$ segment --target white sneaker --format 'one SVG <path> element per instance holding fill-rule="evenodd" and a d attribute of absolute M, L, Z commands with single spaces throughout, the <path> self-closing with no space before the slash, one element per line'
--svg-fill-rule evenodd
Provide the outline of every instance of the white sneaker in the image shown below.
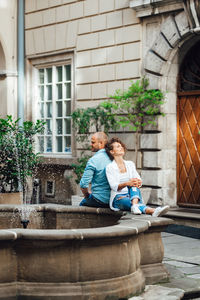
<path fill-rule="evenodd" d="M 170 207 L 167 205 L 168 206 L 161 207 L 157 207 L 152 215 L 154 217 L 160 217 L 168 212 Z"/>
<path fill-rule="evenodd" d="M 138 207 L 138 205 L 132 205 L 131 208 L 131 213 L 135 214 L 136 215 L 140 215 L 142 213 Z"/>

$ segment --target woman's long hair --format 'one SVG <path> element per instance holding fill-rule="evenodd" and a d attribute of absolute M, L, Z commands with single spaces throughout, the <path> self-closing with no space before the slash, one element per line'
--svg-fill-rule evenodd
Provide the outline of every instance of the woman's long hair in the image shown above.
<path fill-rule="evenodd" d="M 125 145 L 119 138 L 115 137 L 112 138 L 106 143 L 105 148 L 107 154 L 112 161 L 114 158 L 110 152 L 112 149 L 113 151 L 113 144 L 116 142 L 120 144 L 121 144 L 121 145 L 124 149 L 125 152 L 127 150 Z"/>

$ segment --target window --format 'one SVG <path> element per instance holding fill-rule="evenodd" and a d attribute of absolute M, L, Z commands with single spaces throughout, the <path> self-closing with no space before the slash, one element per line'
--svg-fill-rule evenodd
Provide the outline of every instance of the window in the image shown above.
<path fill-rule="evenodd" d="M 51 181 L 47 180 L 45 184 L 45 195 L 48 196 L 52 196 L 52 198 L 55 194 L 55 181 Z"/>
<path fill-rule="evenodd" d="M 199 91 L 200 89 L 200 42 L 199 42 L 193 46 L 189 51 L 185 57 L 180 69 L 179 76 L 178 89 L 180 92 L 193 91 Z"/>
<path fill-rule="evenodd" d="M 38 136 L 38 147 L 39 152 L 44 153 L 71 153 L 71 89 L 72 85 L 71 78 L 71 64 L 67 63 L 60 65 L 55 64 L 54 66 L 37 67 L 38 87 L 37 85 L 38 94 L 38 108 L 39 116 L 36 118 L 46 121 L 46 127 L 44 133 Z"/>

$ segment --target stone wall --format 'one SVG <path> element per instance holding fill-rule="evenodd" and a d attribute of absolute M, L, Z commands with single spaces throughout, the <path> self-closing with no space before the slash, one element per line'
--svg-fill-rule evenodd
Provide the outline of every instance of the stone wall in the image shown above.
<path fill-rule="evenodd" d="M 118 88 L 125 89 L 130 85 L 130 81 L 140 78 L 141 54 L 141 28 L 139 20 L 136 16 L 135 12 L 129 7 L 129 0 L 106 0 L 54 1 L 39 1 L 27 0 L 25 3 L 25 27 L 26 47 L 28 86 L 28 100 L 30 113 L 34 117 L 34 100 L 32 80 L 33 66 L 37 58 L 46 57 L 57 54 L 58 56 L 64 53 L 70 53 L 73 57 L 73 71 L 75 80 L 74 85 L 74 97 L 75 107 L 85 107 L 97 105 L 100 101 L 104 100 Z M 127 145 L 129 150 L 127 157 L 134 161 L 134 135 L 125 130 L 123 134 L 117 133 Z M 77 144 L 76 153 L 74 150 L 73 157 L 81 151 L 81 146 Z M 64 164 L 68 164 L 67 158 Z"/>
<path fill-rule="evenodd" d="M 1 1 L 0 6 L 0 68 L 0 102 L 1 108 L 0 113 L 0 117 L 4 118 L 7 115 L 12 115 L 17 119 L 17 37 L 16 33 L 17 23 L 17 1 L 8 0 L 6 1 Z"/>
<path fill-rule="evenodd" d="M 33 61 L 44 56 L 61 55 L 68 53 L 73 56 L 74 92 L 74 107 L 88 107 L 97 105 L 100 101 L 104 100 L 117 89 L 126 89 L 130 84 L 130 80 L 135 80 L 144 75 L 149 79 L 151 88 L 158 88 L 166 92 L 166 99 L 163 109 L 165 117 L 160 117 L 156 126 L 149 126 L 145 128 L 140 141 L 140 155 L 138 164 L 142 177 L 144 186 L 152 188 L 149 204 L 169 204 L 176 207 L 176 147 L 177 143 L 176 128 L 176 108 L 177 90 L 176 86 L 179 64 L 185 50 L 180 51 L 183 44 L 192 37 L 188 21 L 182 1 L 156 1 L 152 6 L 150 1 L 109 0 L 42 0 L 25 0 L 26 40 L 26 48 L 28 75 L 28 103 L 33 104 L 31 73 L 33 69 Z M 134 149 L 134 134 L 125 128 L 120 132 L 110 134 L 110 136 L 117 135 L 125 142 L 128 148 L 127 159 L 135 160 Z M 74 157 L 81 151 L 81 147 L 78 143 L 73 152 Z M 66 165 L 71 163 L 64 159 Z M 34 107 L 31 113 L 34 114 Z"/>
<path fill-rule="evenodd" d="M 29 0 L 24 2 L 26 3 L 26 55 L 31 63 L 31 58 L 44 54 L 49 54 L 72 50 L 75 57 L 75 98 L 77 106 L 82 107 L 89 105 L 93 106 L 97 104 L 99 100 L 105 99 L 118 88 L 126 88 L 130 84 L 130 80 L 135 79 L 140 77 L 140 66 L 141 28 L 139 23 L 139 19 L 135 16 L 135 12 L 129 8 L 129 1 L 125 0 L 121 1 L 117 0 L 106 1 L 91 0 L 77 1 L 73 0 L 67 1 L 37 1 Z"/>

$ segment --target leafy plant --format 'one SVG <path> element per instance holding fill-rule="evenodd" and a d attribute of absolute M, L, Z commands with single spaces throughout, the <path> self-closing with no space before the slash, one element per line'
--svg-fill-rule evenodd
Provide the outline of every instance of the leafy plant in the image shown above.
<path fill-rule="evenodd" d="M 79 183 L 88 160 L 92 156 L 84 153 L 91 148 L 88 143 L 88 139 L 90 134 L 92 130 L 97 132 L 99 131 L 103 131 L 107 134 L 110 129 L 114 130 L 118 126 L 115 118 L 115 114 L 112 111 L 112 107 L 105 107 L 98 105 L 97 107 L 89 108 L 80 108 L 76 110 L 72 113 L 73 126 L 76 132 L 76 139 L 82 143 L 82 148 L 86 151 L 82 151 L 81 157 L 77 159 L 77 164 L 72 164 L 72 168 L 77 177 L 76 182 Z"/>
<path fill-rule="evenodd" d="M 160 109 L 161 106 L 164 102 L 164 95 L 160 90 L 148 89 L 149 83 L 147 79 L 143 78 L 131 83 L 130 87 L 125 91 L 117 90 L 114 94 L 109 96 L 109 100 L 103 102 L 96 107 L 83 109 L 78 109 L 72 113 L 72 118 L 74 127 L 77 134 L 77 140 L 82 143 L 82 148 L 89 149 L 87 144 L 84 145 L 88 140 L 91 131 L 103 131 L 107 133 L 121 127 L 127 127 L 135 132 L 136 138 L 135 148 L 136 158 L 136 167 L 138 162 L 139 140 L 139 136 L 142 131 L 142 128 L 148 124 L 154 124 L 157 117 L 161 115 L 164 116 Z M 83 152 L 77 162 L 77 164 L 73 164 L 73 169 L 77 177 L 77 183 L 79 182 L 87 162 L 89 156 L 85 156 Z"/>
<path fill-rule="evenodd" d="M 127 127 L 132 130 L 135 131 L 136 139 L 135 151 L 136 155 L 136 166 L 138 161 L 139 139 L 139 135 L 141 132 L 143 127 L 149 124 L 155 124 L 155 119 L 160 115 L 164 116 L 160 109 L 161 106 L 164 102 L 164 94 L 159 90 L 151 89 L 147 89 L 149 84 L 148 80 L 144 78 L 140 80 L 135 81 L 137 82 L 131 84 L 128 90 L 123 91 L 121 90 L 117 90 L 114 95 L 109 96 L 110 100 L 106 101 L 101 104 L 105 109 L 109 109 L 113 115 L 116 114 L 115 121 L 117 118 L 117 124 L 122 127 Z"/>
<path fill-rule="evenodd" d="M 88 137 L 92 128 L 97 132 L 100 131 L 104 131 L 106 134 L 111 128 L 115 129 L 117 125 L 116 118 L 115 120 L 115 115 L 112 111 L 112 107 L 108 106 L 103 107 L 102 105 L 98 105 L 97 107 L 87 108 L 80 108 L 76 110 L 71 114 L 74 128 L 78 134 L 77 139 L 83 142 L 83 141 L 87 140 Z"/>
<path fill-rule="evenodd" d="M 19 191 L 21 188 L 24 194 L 26 189 L 27 183 L 27 178 L 34 175 L 37 169 L 37 167 L 40 161 L 39 153 L 35 153 L 34 144 L 34 136 L 38 133 L 43 131 L 45 122 L 37 120 L 35 124 L 30 121 L 23 122 L 23 127 L 18 124 L 19 119 L 15 121 L 11 118 L 13 117 L 8 115 L 6 119 L 0 119 L 0 186 L 1 192 L 8 192 Z"/>

